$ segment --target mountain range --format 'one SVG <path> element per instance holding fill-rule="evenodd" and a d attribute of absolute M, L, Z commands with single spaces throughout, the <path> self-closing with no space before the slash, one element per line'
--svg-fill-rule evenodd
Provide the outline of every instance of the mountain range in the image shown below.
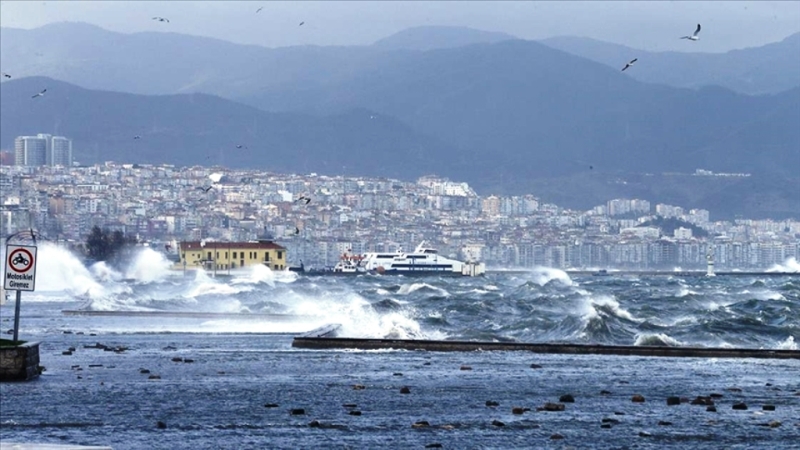
<path fill-rule="evenodd" d="M 687 88 L 639 81 L 629 74 L 647 64 L 648 55 L 627 71 L 595 60 L 611 56 L 582 57 L 556 48 L 557 40 L 542 43 L 473 30 L 421 27 L 360 47 L 293 47 L 272 49 L 167 33 L 118 34 L 83 24 L 54 24 L 34 30 L 0 29 L 0 64 L 15 77 L 1 84 L 0 147 L 12 148 L 14 136 L 48 131 L 74 137 L 77 158 L 84 162 L 117 160 L 188 165 L 209 163 L 283 171 L 411 178 L 431 172 L 468 182 L 481 192 L 508 194 L 531 193 L 569 207 L 589 207 L 609 200 L 602 195 L 627 196 L 635 194 L 652 201 L 717 210 L 716 205 L 725 205 L 721 215 L 797 217 L 800 203 L 785 192 L 796 192 L 800 159 L 800 79 L 781 92 L 753 96 L 718 86 Z M 739 180 L 684 177 L 679 184 L 663 173 L 691 173 L 700 168 L 721 172 L 747 172 L 754 176 Z M 769 187 L 773 200 L 736 203 Z M 47 86 L 47 95 L 33 100 L 31 96 Z M 759 49 L 748 49 L 757 63 Z M 35 73 L 53 77 L 17 77 Z M 793 45 L 790 38 L 779 45 Z"/>

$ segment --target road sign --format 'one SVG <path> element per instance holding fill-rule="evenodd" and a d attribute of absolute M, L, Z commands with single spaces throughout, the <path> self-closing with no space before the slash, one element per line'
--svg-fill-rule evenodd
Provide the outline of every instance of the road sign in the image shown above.
<path fill-rule="evenodd" d="M 5 290 L 31 291 L 35 291 L 35 281 L 37 246 L 7 245 L 5 263 L 4 286 Z"/>

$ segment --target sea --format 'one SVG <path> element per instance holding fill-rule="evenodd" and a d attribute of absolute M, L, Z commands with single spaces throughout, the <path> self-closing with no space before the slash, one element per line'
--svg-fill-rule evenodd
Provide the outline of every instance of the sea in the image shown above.
<path fill-rule="evenodd" d="M 626 356 L 535 354 L 517 351 L 434 352 L 399 350 L 300 349 L 291 346 L 294 337 L 328 325 L 338 325 L 339 337 L 662 346 L 686 346 L 797 350 L 800 337 L 800 275 L 697 276 L 613 274 L 606 276 L 578 275 L 551 268 L 491 270 L 483 277 L 307 276 L 257 266 L 229 272 L 173 271 L 163 254 L 144 247 L 120 269 L 101 262 L 88 265 L 67 249 L 47 243 L 39 245 L 35 291 L 21 293 L 19 339 L 40 343 L 41 376 L 31 381 L 0 383 L 0 448 L 11 448 L 12 443 L 104 446 L 116 449 L 407 448 L 498 449 L 521 448 L 800 448 L 800 359 L 677 358 Z M 0 308 L 0 327 L 6 339 L 14 324 L 14 292 Z M 546 404 L 563 404 L 563 410 L 547 411 Z M 798 264 L 792 260 L 777 269 L 790 270 Z M 680 404 L 668 405 L 670 396 L 681 398 Z"/>

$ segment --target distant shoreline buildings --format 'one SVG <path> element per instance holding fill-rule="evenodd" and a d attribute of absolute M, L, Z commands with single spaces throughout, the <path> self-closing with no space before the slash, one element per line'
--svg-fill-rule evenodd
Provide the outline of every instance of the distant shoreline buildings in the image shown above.
<path fill-rule="evenodd" d="M 56 136 L 40 133 L 35 136 L 19 136 L 15 139 L 14 154 L 14 165 L 19 166 L 62 166 L 67 167 L 72 166 L 73 160 L 73 155 L 72 140 L 62 136 Z"/>

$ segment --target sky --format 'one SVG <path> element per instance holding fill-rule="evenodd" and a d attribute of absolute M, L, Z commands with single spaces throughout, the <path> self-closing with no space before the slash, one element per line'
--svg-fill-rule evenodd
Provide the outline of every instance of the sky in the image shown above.
<path fill-rule="evenodd" d="M 509 33 L 519 38 L 533 40 L 566 35 L 588 37 L 650 51 L 686 51 L 721 52 L 775 42 L 800 31 L 800 1 L 633 1 L 621 2 L 599 1 L 334 1 L 68 1 L 0 1 L 0 26 L 29 29 L 56 22 L 86 22 L 117 32 L 165 31 L 211 37 L 237 43 L 276 47 L 299 45 L 367 45 L 406 28 L 429 25 L 462 26 L 483 30 Z M 693 32 L 698 22 L 704 26 L 698 42 L 678 39 Z M 151 20 L 155 16 L 168 18 L 170 23 Z"/>

